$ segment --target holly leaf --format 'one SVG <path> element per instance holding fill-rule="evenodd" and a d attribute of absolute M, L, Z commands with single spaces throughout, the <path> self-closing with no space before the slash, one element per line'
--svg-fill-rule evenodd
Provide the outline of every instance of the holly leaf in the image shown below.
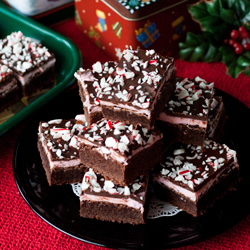
<path fill-rule="evenodd" d="M 243 24 L 249 31 L 250 27 L 250 1 L 248 0 L 224 0 L 224 5 L 225 7 L 234 11 L 242 26 Z"/>
<path fill-rule="evenodd" d="M 236 78 L 240 73 L 245 72 L 248 74 L 249 73 L 247 70 L 249 66 L 250 62 L 250 51 L 248 51 L 239 56 L 237 56 L 232 48 L 228 46 L 224 45 L 219 48 L 219 49 L 222 54 L 222 62 L 227 66 L 227 70 L 230 76 L 234 78 Z"/>
<path fill-rule="evenodd" d="M 214 39 L 218 41 L 224 40 L 226 34 L 230 34 L 231 30 L 236 27 L 240 26 L 239 20 L 238 20 L 237 16 L 233 10 L 224 8 L 223 4 L 223 0 L 208 1 L 210 2 L 201 1 L 189 7 L 189 10 L 194 19 L 200 24 L 203 31 L 209 32 L 214 35 Z"/>
<path fill-rule="evenodd" d="M 211 34 L 207 32 L 203 32 L 200 34 L 196 34 L 189 32 L 188 32 L 186 37 L 186 41 L 181 43 L 179 43 L 179 55 L 181 59 L 193 62 L 196 61 L 211 62 L 220 61 L 222 56 L 221 52 L 219 51 L 218 47 L 213 45 L 213 38 Z"/>

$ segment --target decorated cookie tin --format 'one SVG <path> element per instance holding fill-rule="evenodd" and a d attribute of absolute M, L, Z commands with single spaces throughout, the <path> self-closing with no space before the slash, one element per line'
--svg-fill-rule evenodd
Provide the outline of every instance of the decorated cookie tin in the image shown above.
<path fill-rule="evenodd" d="M 123 50 L 126 46 L 139 47 L 143 49 L 154 49 L 161 54 L 178 57 L 178 43 L 185 38 L 186 31 L 193 31 L 198 29 L 198 25 L 193 21 L 187 7 L 190 4 L 197 1 L 191 0 L 75 0 L 76 18 L 76 22 L 80 29 L 94 41 L 97 45 L 108 53 L 114 60 L 118 58 Z"/>

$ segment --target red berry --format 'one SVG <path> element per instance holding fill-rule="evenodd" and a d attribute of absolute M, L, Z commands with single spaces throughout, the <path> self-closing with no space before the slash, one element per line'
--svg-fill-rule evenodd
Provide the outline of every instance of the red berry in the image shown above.
<path fill-rule="evenodd" d="M 248 32 L 246 31 L 241 33 L 242 38 L 248 38 Z"/>
<path fill-rule="evenodd" d="M 231 39 L 229 39 L 229 44 L 230 46 L 234 46 L 235 42 L 235 40 Z"/>
<path fill-rule="evenodd" d="M 232 40 L 233 39 L 237 39 L 239 34 L 240 33 L 236 30 L 232 30 L 230 35 L 231 35 Z"/>
<path fill-rule="evenodd" d="M 239 29 L 239 31 L 240 33 L 246 31 L 244 26 L 240 26 Z"/>
<path fill-rule="evenodd" d="M 237 45 L 239 46 L 235 47 L 235 53 L 237 54 L 241 54 L 243 50 L 242 46 L 241 45 Z"/>
<path fill-rule="evenodd" d="M 243 46 L 246 51 L 248 51 L 250 48 L 250 44 L 246 42 Z"/>
<path fill-rule="evenodd" d="M 246 29 L 244 28 L 246 27 L 240 26 L 239 29 L 240 36 L 243 38 L 247 38 L 248 37 L 248 33 Z"/>
<path fill-rule="evenodd" d="M 241 45 L 237 42 L 235 41 L 234 40 L 233 47 L 235 48 Z"/>

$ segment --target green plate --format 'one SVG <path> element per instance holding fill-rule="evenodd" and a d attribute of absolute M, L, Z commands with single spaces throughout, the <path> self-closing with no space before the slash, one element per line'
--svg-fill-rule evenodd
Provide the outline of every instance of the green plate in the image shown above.
<path fill-rule="evenodd" d="M 82 65 L 82 59 L 80 51 L 72 41 L 64 36 L 33 20 L 27 17 L 25 17 L 13 11 L 0 2 L 0 39 L 4 38 L 12 32 L 17 31 L 21 31 L 25 36 L 33 38 L 40 42 L 50 50 L 55 53 L 56 61 L 56 71 L 57 75 L 56 80 L 56 85 L 38 98 L 33 101 L 27 106 L 23 108 L 13 116 L 0 125 L 0 136 L 8 130 L 17 124 L 22 120 L 40 108 L 46 103 L 72 85 L 75 81 L 74 74 Z"/>

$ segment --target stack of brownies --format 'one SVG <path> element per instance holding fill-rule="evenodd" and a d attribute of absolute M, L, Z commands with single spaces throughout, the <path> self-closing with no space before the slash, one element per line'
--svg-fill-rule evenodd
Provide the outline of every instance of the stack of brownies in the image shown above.
<path fill-rule="evenodd" d="M 52 86 L 55 81 L 55 55 L 44 46 L 42 44 L 38 43 L 29 37 L 24 36 L 22 32 L 18 31 L 19 32 L 13 32 L 3 39 L 0 39 L 0 113 L 12 105 L 20 101 L 22 97 L 26 98 L 43 89 Z"/>
<path fill-rule="evenodd" d="M 148 201 L 147 197 L 149 184 L 155 187 L 156 195 L 163 197 L 176 206 L 195 216 L 201 215 L 219 198 L 228 190 L 234 187 L 238 180 L 238 166 L 235 152 L 225 145 L 221 145 L 213 141 L 221 133 L 221 129 L 225 119 L 225 111 L 221 97 L 214 96 L 214 90 L 213 83 L 209 83 L 198 77 L 194 79 L 177 78 L 173 58 L 165 57 L 152 50 L 125 49 L 119 62 L 107 62 L 103 64 L 97 62 L 88 70 L 80 69 L 75 73 L 78 83 L 80 97 L 82 101 L 85 115 L 77 115 L 76 119 L 66 120 L 60 119 L 39 123 L 38 146 L 49 185 L 56 184 L 60 185 L 82 181 L 82 190 L 80 198 L 80 216 L 87 218 L 95 218 L 100 220 L 134 224 L 144 224 L 147 210 Z"/>

